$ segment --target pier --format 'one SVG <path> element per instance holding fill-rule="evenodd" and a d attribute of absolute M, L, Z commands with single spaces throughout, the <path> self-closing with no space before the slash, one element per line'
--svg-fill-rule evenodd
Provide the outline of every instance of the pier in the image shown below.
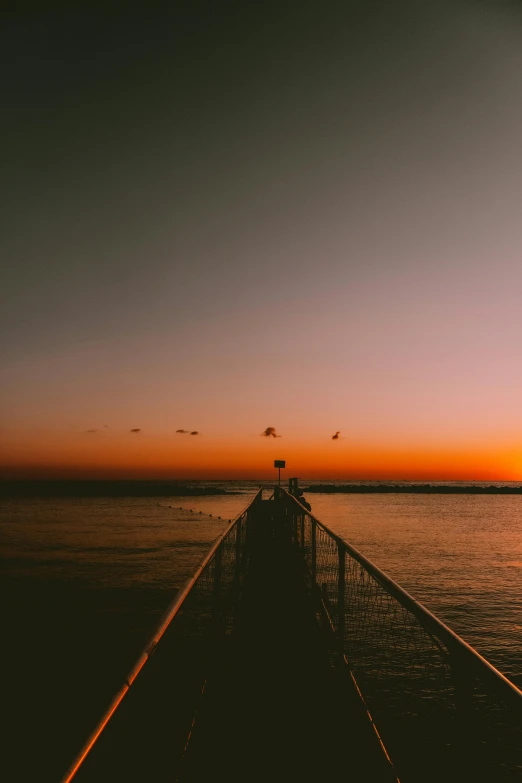
<path fill-rule="evenodd" d="M 522 780 L 522 693 L 482 657 L 347 542 L 327 528 L 289 492 L 277 486 L 268 500 L 259 492 L 250 505 L 223 532 L 168 609 L 152 639 L 63 779 L 63 783 L 164 780 L 192 783 L 212 778 L 231 781 L 341 780 L 413 783 L 417 781 Z"/>

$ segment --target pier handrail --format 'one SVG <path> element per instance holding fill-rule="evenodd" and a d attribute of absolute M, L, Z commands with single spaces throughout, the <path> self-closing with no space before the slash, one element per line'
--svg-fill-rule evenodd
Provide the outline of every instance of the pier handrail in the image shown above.
<path fill-rule="evenodd" d="M 193 729 L 201 706 L 211 691 L 213 679 L 226 659 L 237 628 L 241 627 L 240 599 L 249 593 L 250 566 L 259 565 L 259 541 L 283 542 L 298 579 L 320 624 L 325 656 L 342 679 L 351 679 L 389 760 L 403 783 L 473 780 L 513 783 L 522 769 L 522 692 L 490 663 L 391 578 L 284 489 L 275 486 L 272 503 L 262 502 L 262 490 L 219 535 L 189 578 L 182 584 L 128 677 L 61 783 L 70 783 L 79 771 L 80 781 L 97 780 L 97 764 L 110 754 L 116 762 L 127 755 L 129 721 L 149 731 L 148 716 L 152 707 L 159 716 L 167 715 L 169 765 L 181 769 L 194 751 Z M 163 735 L 156 724 L 153 735 L 164 749 Z M 120 704 L 138 677 L 130 698 Z M 154 653 L 154 659 L 137 678 Z M 149 759 L 142 758 L 149 772 Z"/>
<path fill-rule="evenodd" d="M 245 519 L 249 511 L 262 497 L 262 488 L 260 488 L 253 499 L 246 506 L 225 528 L 215 540 L 190 577 L 180 587 L 171 603 L 164 613 L 150 640 L 143 650 L 127 677 L 124 684 L 116 694 L 101 719 L 62 779 L 62 783 L 70 783 L 73 779 L 105 729 L 139 674 L 156 649 L 158 644 L 187 599 L 197 585 L 200 578 L 222 547 L 224 542 L 240 522 Z"/>
<path fill-rule="evenodd" d="M 430 611 L 415 599 L 389 576 L 363 555 L 343 537 L 333 531 L 316 517 L 292 495 L 282 487 L 278 490 L 303 513 L 307 515 L 321 529 L 341 546 L 361 565 L 403 606 L 413 614 L 425 628 L 443 640 L 453 652 L 461 653 L 469 664 L 498 690 L 498 695 L 510 703 L 522 713 L 522 691 L 464 640 L 440 620 Z"/>

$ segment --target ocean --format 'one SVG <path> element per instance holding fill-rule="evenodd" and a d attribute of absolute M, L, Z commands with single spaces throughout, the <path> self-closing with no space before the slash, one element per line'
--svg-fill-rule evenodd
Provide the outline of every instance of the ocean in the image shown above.
<path fill-rule="evenodd" d="M 148 483 L 147 495 L 4 497 L 0 505 L 1 555 L 0 573 L 3 617 L 2 697 L 4 717 L 4 748 L 1 761 L 3 780 L 57 782 L 117 690 L 182 582 L 189 576 L 219 533 L 247 504 L 261 485 L 271 488 L 271 482 L 203 482 L 235 494 L 199 496 L 154 495 L 154 482 Z M 336 494 L 308 493 L 313 513 L 325 524 L 346 539 L 460 635 L 509 678 L 522 688 L 522 495 Z"/>

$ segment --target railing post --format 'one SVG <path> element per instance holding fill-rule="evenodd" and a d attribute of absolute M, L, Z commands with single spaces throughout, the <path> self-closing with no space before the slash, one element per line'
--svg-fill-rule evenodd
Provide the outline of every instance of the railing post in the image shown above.
<path fill-rule="evenodd" d="M 220 620 L 221 581 L 222 561 L 222 546 L 220 545 L 217 549 L 214 558 L 214 569 L 212 611 L 213 621 L 216 632 L 218 631 Z"/>
<path fill-rule="evenodd" d="M 316 521 L 312 516 L 311 521 L 311 562 L 312 584 L 312 588 L 315 589 L 316 585 L 317 568 L 316 567 Z"/>
<path fill-rule="evenodd" d="M 344 646 L 345 624 L 345 552 L 341 542 L 337 541 L 338 553 L 338 585 L 337 608 L 337 616 L 338 626 L 337 630 L 338 640 L 338 662 L 341 667 L 344 663 Z"/>
<path fill-rule="evenodd" d="M 250 507 L 247 511 L 245 519 L 246 530 L 245 535 L 245 546 L 249 554 L 251 552 L 254 533 L 253 527 L 254 523 L 253 519 L 254 515 Z"/>
<path fill-rule="evenodd" d="M 236 577 L 239 581 L 240 575 L 241 553 L 242 519 L 238 518 L 236 525 L 236 536 L 235 555 Z"/>

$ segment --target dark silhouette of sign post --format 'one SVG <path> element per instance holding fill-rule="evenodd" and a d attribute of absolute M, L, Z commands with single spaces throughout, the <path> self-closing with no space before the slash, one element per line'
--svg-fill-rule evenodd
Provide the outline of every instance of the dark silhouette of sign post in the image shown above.
<path fill-rule="evenodd" d="M 280 474 L 281 468 L 285 468 L 286 464 L 285 460 L 275 460 L 274 463 L 274 467 L 279 469 L 278 470 L 278 486 L 280 486 Z"/>

